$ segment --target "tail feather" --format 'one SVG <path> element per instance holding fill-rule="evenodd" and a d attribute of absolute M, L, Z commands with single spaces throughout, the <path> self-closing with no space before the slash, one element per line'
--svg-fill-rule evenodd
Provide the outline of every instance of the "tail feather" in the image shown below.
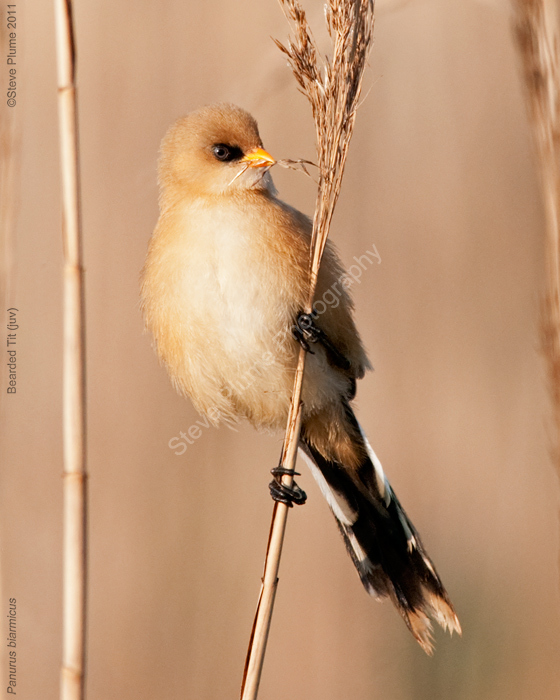
<path fill-rule="evenodd" d="M 428 654 L 432 653 L 433 647 L 431 618 L 448 631 L 461 633 L 460 623 L 436 570 L 425 550 L 418 534 L 395 495 L 383 471 L 381 464 L 356 420 L 356 425 L 363 440 L 367 456 L 357 470 L 349 470 L 339 463 L 326 459 L 303 437 L 301 450 L 334 515 L 350 556 L 368 593 L 378 598 L 390 597 L 413 635 Z"/>

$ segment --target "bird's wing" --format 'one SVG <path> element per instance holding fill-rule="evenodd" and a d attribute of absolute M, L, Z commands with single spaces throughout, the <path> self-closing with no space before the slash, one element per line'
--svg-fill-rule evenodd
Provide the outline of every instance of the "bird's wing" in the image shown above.
<path fill-rule="evenodd" d="M 356 379 L 362 378 L 366 370 L 372 369 L 353 318 L 353 303 L 348 290 L 348 278 L 335 248 L 331 243 L 327 242 L 318 278 L 314 304 L 315 316 L 315 324 L 325 333 L 329 344 L 337 353 L 330 352 L 335 364 L 351 378 Z M 343 366 L 340 357 L 345 359 L 347 366 Z"/>

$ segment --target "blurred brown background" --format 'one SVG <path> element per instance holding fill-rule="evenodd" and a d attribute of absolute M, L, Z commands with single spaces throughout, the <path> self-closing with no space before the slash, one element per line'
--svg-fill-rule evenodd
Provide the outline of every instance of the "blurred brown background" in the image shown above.
<path fill-rule="evenodd" d="M 550 456 L 549 408 L 543 362 L 538 351 L 538 313 L 543 284 L 543 219 L 507 0 L 378 0 L 371 67 L 332 235 L 347 265 L 375 244 L 381 258 L 354 287 L 358 321 L 375 369 L 359 386 L 357 410 L 402 502 L 417 525 L 455 604 L 465 630 L 462 640 L 438 634 L 436 656 L 427 659 L 389 603 L 374 603 L 362 590 L 327 507 L 307 472 L 299 480 L 310 496 L 308 505 L 291 513 L 261 694 L 262 700 L 475 700 L 547 700 L 559 697 L 558 494 Z M 210 428 L 179 457 L 167 444 L 198 419 L 189 403 L 175 395 L 143 332 L 138 306 L 138 275 L 157 216 L 156 159 L 160 139 L 173 119 L 208 102 L 233 101 L 256 115 L 266 148 L 277 157 L 314 158 L 314 131 L 308 107 L 270 36 L 285 39 L 289 29 L 275 0 L 180 2 L 82 0 L 76 4 L 88 327 L 90 519 L 89 699 L 236 699 L 259 584 L 271 510 L 267 484 L 280 449 L 280 436 Z M 16 123 L 13 179 L 2 182 L 14 210 L 12 287 L 1 308 L 18 307 L 18 395 L 8 397 L 2 359 L 1 581 L 0 618 L 5 619 L 10 596 L 18 600 L 18 698 L 58 698 L 61 602 L 61 235 L 53 12 L 49 1 L 15 0 L 18 14 L 18 100 L 11 112 L 2 97 L 2 120 Z M 283 198 L 310 213 L 314 205 L 314 184 L 295 172 L 273 172 Z M 322 27 L 322 2 L 307 2 L 313 26 Z M 6 648 L 0 655 L 0 693 L 6 684 Z M 0 72 L 3 95 L 7 76 L 6 65 Z"/>

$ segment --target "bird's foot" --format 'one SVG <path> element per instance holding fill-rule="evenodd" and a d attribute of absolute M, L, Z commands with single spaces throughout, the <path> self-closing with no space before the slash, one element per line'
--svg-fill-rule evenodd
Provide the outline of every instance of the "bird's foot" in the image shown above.
<path fill-rule="evenodd" d="M 296 319 L 296 324 L 292 329 L 292 333 L 294 337 L 300 344 L 307 353 L 314 354 L 310 347 L 310 343 L 316 343 L 321 340 L 322 331 L 315 326 L 313 318 L 315 314 L 314 313 L 308 314 L 301 312 Z"/>
<path fill-rule="evenodd" d="M 295 476 L 300 474 L 294 470 L 287 469 L 280 465 L 270 471 L 275 478 L 270 482 L 269 487 L 270 493 L 273 500 L 282 503 L 291 508 L 295 502 L 296 505 L 303 505 L 307 499 L 306 493 L 293 481 L 291 486 L 287 486 L 281 482 L 282 476 L 287 475 Z"/>
<path fill-rule="evenodd" d="M 300 313 L 296 320 L 296 324 L 292 330 L 293 337 L 298 341 L 305 351 L 314 354 L 310 347 L 310 344 L 320 343 L 323 347 L 331 364 L 336 367 L 345 371 L 349 371 L 351 364 L 349 361 L 333 344 L 325 333 L 320 328 L 315 325 L 314 318 L 318 315 L 314 311 L 310 314 Z"/>

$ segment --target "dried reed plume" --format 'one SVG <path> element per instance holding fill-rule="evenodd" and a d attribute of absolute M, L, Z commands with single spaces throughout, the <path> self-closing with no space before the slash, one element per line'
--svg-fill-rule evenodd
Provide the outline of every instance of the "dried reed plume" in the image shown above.
<path fill-rule="evenodd" d="M 64 472 L 63 656 L 61 674 L 61 700 L 82 700 L 84 696 L 86 586 L 86 507 L 87 501 L 86 478 L 86 443 L 84 313 L 84 299 L 79 186 L 79 168 L 75 76 L 75 49 L 71 0 L 55 0 L 60 150 L 63 208 L 64 277 L 63 406 Z"/>
<path fill-rule="evenodd" d="M 310 30 L 305 13 L 298 0 L 279 0 L 293 28 L 294 38 L 286 45 L 275 42 L 286 55 L 300 89 L 310 102 L 316 127 L 319 180 L 311 243 L 309 272 L 310 278 L 309 295 L 304 312 L 311 313 L 320 263 L 340 189 L 360 96 L 363 76 L 373 39 L 374 11 L 373 0 L 329 0 L 325 6 L 327 27 L 332 44 L 332 58 L 321 56 Z M 288 510 L 285 504 L 275 503 L 274 507 L 260 595 L 248 650 L 241 692 L 241 700 L 255 700 L 257 697 L 278 579 L 278 571 Z M 299 355 L 282 455 L 282 465 L 288 470 L 294 471 L 301 425 L 301 393 L 306 352 L 301 348 Z M 292 485 L 293 477 L 288 474 L 281 478 L 286 487 Z"/>
<path fill-rule="evenodd" d="M 297 0 L 280 0 L 285 13 L 293 25 L 294 37 L 286 46 L 276 41 L 279 48 L 287 55 L 290 66 L 303 94 L 307 97 L 310 103 L 316 127 L 319 185 L 315 211 L 310 265 L 311 283 L 309 310 L 311 309 L 319 265 L 338 197 L 361 92 L 363 76 L 369 54 L 373 44 L 374 6 L 373 0 L 329 0 L 325 6 L 326 23 L 333 49 L 332 58 L 320 55 L 308 24 L 305 13 Z"/>
<path fill-rule="evenodd" d="M 560 241 L 559 222 L 560 186 L 560 81 L 558 15 L 555 0 L 515 0 L 515 31 L 524 71 L 528 109 L 533 128 L 534 139 L 540 162 L 545 211 L 546 238 L 545 242 L 546 262 L 546 287 L 542 310 L 541 333 L 542 349 L 547 362 L 555 429 L 554 461 L 557 472 L 560 478 Z"/>

